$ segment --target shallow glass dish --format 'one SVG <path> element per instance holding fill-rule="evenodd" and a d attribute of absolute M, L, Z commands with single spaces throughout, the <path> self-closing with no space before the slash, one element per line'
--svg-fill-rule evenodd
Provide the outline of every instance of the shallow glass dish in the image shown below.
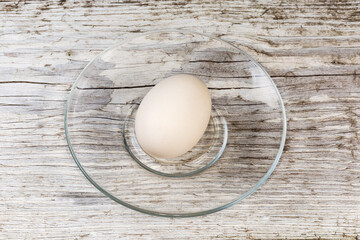
<path fill-rule="evenodd" d="M 280 95 L 274 83 L 263 67 L 240 48 L 218 38 L 199 33 L 181 30 L 164 30 L 144 33 L 126 39 L 103 51 L 84 68 L 72 88 L 68 98 L 65 116 L 65 132 L 70 151 L 78 167 L 89 181 L 104 194 L 113 200 L 129 208 L 152 215 L 174 217 L 191 217 L 215 212 L 229 207 L 239 202 L 254 192 L 264 183 L 274 170 L 281 156 L 285 141 L 286 131 L 286 122 L 285 109 Z M 199 78 L 207 85 L 212 97 L 213 110 L 209 125 L 203 137 L 191 151 L 175 159 L 166 160 L 153 158 L 144 153 L 137 143 L 133 127 L 137 109 L 142 99 L 153 86 L 164 78 L 181 73 L 192 74 Z"/>

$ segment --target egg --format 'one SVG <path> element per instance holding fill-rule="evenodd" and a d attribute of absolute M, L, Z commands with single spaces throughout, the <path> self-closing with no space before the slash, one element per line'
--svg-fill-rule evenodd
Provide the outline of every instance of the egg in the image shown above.
<path fill-rule="evenodd" d="M 209 91 L 205 84 L 198 78 L 194 76 L 186 74 L 179 74 L 167 78 L 161 81 L 157 84 L 146 94 L 141 103 L 136 114 L 135 121 L 135 133 L 137 141 L 143 150 L 152 157 L 163 159 L 169 159 L 177 157 L 189 151 L 198 143 L 205 131 L 208 125 L 211 113 L 211 96 Z"/>

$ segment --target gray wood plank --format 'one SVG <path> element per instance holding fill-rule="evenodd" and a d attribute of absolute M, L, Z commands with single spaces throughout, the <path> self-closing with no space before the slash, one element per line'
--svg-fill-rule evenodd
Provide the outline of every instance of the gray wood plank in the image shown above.
<path fill-rule="evenodd" d="M 360 140 L 360 76 L 360 1 L 260 1 L 139 1 L 53 1 L 0 1 L 0 152 L 0 239 L 262 239 L 358 239 L 360 235 Z M 68 150 L 64 135 L 63 118 L 66 98 L 74 81 L 87 62 L 103 50 L 128 35 L 160 28 L 183 28 L 215 35 L 231 42 L 248 52 L 266 67 L 282 94 L 288 113 L 288 137 L 284 153 L 274 174 L 256 193 L 240 203 L 226 210 L 206 216 L 187 219 L 176 219 L 153 217 L 132 211 L 106 198 L 85 179 L 74 163 Z"/>

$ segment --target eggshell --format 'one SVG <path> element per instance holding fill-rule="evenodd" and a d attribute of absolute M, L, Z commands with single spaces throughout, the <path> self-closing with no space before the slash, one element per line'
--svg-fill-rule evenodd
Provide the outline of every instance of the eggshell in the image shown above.
<path fill-rule="evenodd" d="M 211 111 L 211 98 L 210 93 L 205 84 L 198 78 L 194 76 L 185 74 L 180 74 L 169 77 L 161 81 L 150 90 L 143 99 L 136 114 L 135 123 L 135 132 L 137 140 L 143 150 L 148 154 L 156 158 L 167 159 L 174 158 L 183 154 L 192 149 L 198 143 L 205 131 L 209 122 Z"/>

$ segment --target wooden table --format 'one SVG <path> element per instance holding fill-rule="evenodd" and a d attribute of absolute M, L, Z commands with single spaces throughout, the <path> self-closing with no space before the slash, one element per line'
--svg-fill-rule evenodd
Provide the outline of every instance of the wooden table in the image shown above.
<path fill-rule="evenodd" d="M 129 0 L 69 2 L 65 0 L 55 1 L 0 1 L 0 134 L 0 239 L 360 239 L 360 1 L 355 1 L 235 1 L 149 1 Z M 266 67 L 282 94 L 288 117 L 288 135 L 285 150 L 278 166 L 268 181 L 254 194 L 242 202 L 226 210 L 206 216 L 183 219 L 154 217 L 130 210 L 105 197 L 87 181 L 76 166 L 68 150 L 64 134 L 63 121 L 66 98 L 75 79 L 87 63 L 101 51 L 122 38 L 126 32 L 132 34 L 160 28 L 184 28 L 218 36 L 235 44 L 247 51 Z"/>

